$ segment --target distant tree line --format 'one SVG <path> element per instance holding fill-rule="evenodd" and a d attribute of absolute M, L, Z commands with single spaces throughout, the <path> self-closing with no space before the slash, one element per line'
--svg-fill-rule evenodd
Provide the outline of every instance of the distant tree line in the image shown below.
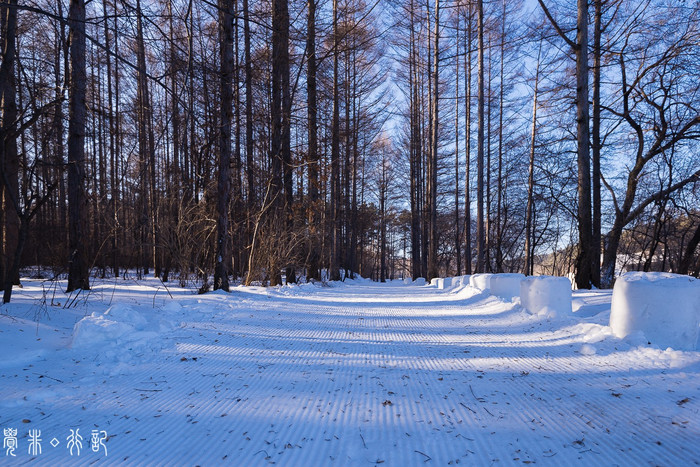
<path fill-rule="evenodd" d="M 38 266 L 48 274 L 68 276 L 68 291 L 89 289 L 91 274 L 121 276 L 128 271 L 227 291 L 232 281 L 275 285 L 300 280 L 338 280 L 358 274 L 376 279 L 510 271 L 571 274 L 579 288 L 609 287 L 623 266 L 698 275 L 700 231 L 700 27 L 698 2 L 579 0 L 576 5 L 556 0 L 538 0 L 536 7 L 522 1 L 310 0 L 306 2 L 230 0 L 0 0 L 0 206 L 1 279 L 7 303 L 23 266 Z"/>

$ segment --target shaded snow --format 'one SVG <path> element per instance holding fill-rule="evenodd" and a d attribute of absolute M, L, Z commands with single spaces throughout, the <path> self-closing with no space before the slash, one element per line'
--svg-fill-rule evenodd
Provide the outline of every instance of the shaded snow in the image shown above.
<path fill-rule="evenodd" d="M 425 465 L 478 465 L 535 463 L 539 465 L 688 465 L 700 459 L 700 352 L 663 349 L 647 344 L 640 332 L 618 339 L 608 325 L 611 294 L 604 291 L 575 291 L 573 314 L 533 316 L 515 302 L 507 302 L 456 281 L 446 290 L 394 282 L 380 285 L 363 281 L 270 288 L 237 286 L 232 292 L 201 295 L 171 286 L 167 292 L 159 281 L 97 283 L 90 295 L 69 309 L 42 303 L 42 283 L 26 279 L 13 304 L 0 308 L 0 427 L 19 429 L 17 458 L 0 457 L 2 464 L 16 465 L 30 461 L 28 430 L 41 429 L 44 451 L 34 459 L 41 465 L 87 464 L 100 460 L 108 464 L 173 465 L 269 465 Z M 65 438 L 77 427 L 86 439 L 80 458 L 69 456 Z M 107 457 L 88 448 L 93 428 L 109 433 Z M 55 448 L 47 444 L 54 436 L 62 442 Z"/>

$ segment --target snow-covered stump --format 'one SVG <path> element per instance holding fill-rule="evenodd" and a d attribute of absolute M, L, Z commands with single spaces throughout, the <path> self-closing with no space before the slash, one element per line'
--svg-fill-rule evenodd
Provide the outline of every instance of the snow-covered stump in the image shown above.
<path fill-rule="evenodd" d="M 522 274 L 518 273 L 500 273 L 496 274 L 493 274 L 490 279 L 490 288 L 491 294 L 504 299 L 509 300 L 520 295 L 520 283 L 526 277 Z"/>
<path fill-rule="evenodd" d="M 700 280 L 687 276 L 668 273 L 655 273 L 629 272 L 616 279 L 613 291 L 611 308 L 610 325 L 614 334 L 622 338 L 636 331 L 641 331 L 649 342 L 662 348 L 670 347 L 679 350 L 695 350 L 698 338 L 700 318 Z"/>
<path fill-rule="evenodd" d="M 469 281 L 469 285 L 472 287 L 482 291 L 486 291 L 490 290 L 490 279 L 495 274 L 485 273 L 475 274 L 470 276 Z"/>
<path fill-rule="evenodd" d="M 530 276 L 521 281 L 520 288 L 521 305 L 529 312 L 536 315 L 540 315 L 561 314 L 566 315 L 572 313 L 572 289 L 570 280 L 566 277 L 544 276 Z"/>

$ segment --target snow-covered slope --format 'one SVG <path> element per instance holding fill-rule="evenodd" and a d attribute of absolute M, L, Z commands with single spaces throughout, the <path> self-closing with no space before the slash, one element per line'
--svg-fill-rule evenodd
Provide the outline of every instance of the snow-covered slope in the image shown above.
<path fill-rule="evenodd" d="M 574 292 L 574 314 L 547 318 L 525 312 L 519 305 L 464 286 L 441 290 L 428 286 L 358 282 L 327 287 L 308 285 L 271 289 L 238 287 L 231 293 L 197 295 L 152 281 L 103 283 L 69 309 L 42 303 L 42 283 L 26 280 L 14 303 L 0 309 L 0 428 L 17 430 L 16 458 L 0 451 L 0 464 L 18 465 L 33 459 L 40 465 L 104 463 L 118 465 L 330 465 L 456 465 L 526 464 L 551 465 L 690 465 L 700 460 L 700 353 L 651 348 L 638 333 L 624 340 L 614 337 L 609 327 L 610 292 Z M 30 430 L 41 430 L 41 453 L 31 454 Z M 75 428 L 83 438 L 79 458 L 77 454 Z M 90 449 L 94 429 L 98 452 Z"/>

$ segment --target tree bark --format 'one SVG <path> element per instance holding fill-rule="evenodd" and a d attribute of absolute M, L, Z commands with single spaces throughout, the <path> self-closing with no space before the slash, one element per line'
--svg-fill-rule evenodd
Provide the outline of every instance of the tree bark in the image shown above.
<path fill-rule="evenodd" d="M 534 195 L 534 174 L 535 152 L 537 121 L 537 113 L 539 82 L 541 47 L 542 43 L 540 42 L 536 64 L 535 83 L 533 97 L 533 107 L 531 133 L 528 172 L 528 186 L 526 212 L 525 247 L 524 248 L 524 266 L 523 273 L 527 275 L 534 275 L 534 250 L 533 246 L 534 234 L 533 229 Z"/>
<path fill-rule="evenodd" d="M 481 273 L 485 272 L 485 257 L 486 251 L 484 220 L 484 148 L 485 126 L 485 83 L 484 54 L 485 50 L 484 39 L 484 23 L 483 0 L 477 0 L 478 56 L 478 126 L 477 149 L 477 247 L 476 272 Z"/>
<path fill-rule="evenodd" d="M 318 240 L 320 219 L 319 190 L 319 165 L 318 142 L 317 105 L 317 93 L 316 32 L 316 0 L 308 0 L 307 35 L 307 92 L 308 106 L 307 110 L 308 126 L 308 191 L 309 201 L 308 214 L 309 230 L 308 251 L 307 279 L 320 280 L 319 259 L 320 244 Z"/>
<path fill-rule="evenodd" d="M 461 255 L 460 214 L 459 210 L 460 206 L 459 185 L 459 159 L 460 155 L 459 150 L 459 112 L 460 108 L 459 91 L 459 71 L 460 65 L 459 60 L 455 60 L 455 153 L 455 191 L 454 195 L 455 209 L 455 242 L 456 264 L 456 276 L 462 276 Z M 460 10 L 460 3 L 458 0 L 457 7 L 456 36 L 455 45 L 457 52 L 459 56 Z"/>
<path fill-rule="evenodd" d="M 464 61 L 465 75 L 465 224 L 464 228 L 465 246 L 465 270 L 466 274 L 472 274 L 472 269 L 471 214 L 471 192 L 470 188 L 471 184 L 470 178 L 471 166 L 471 133 L 472 81 L 472 32 L 473 28 L 472 21 L 472 0 L 468 1 L 467 11 L 465 54 Z"/>
<path fill-rule="evenodd" d="M 594 255 L 591 195 L 591 167 L 589 133 L 589 106 L 588 97 L 589 93 L 588 36 L 588 0 L 577 0 L 577 33 L 575 42 L 569 39 L 554 19 L 542 0 L 538 0 L 546 15 L 558 33 L 574 51 L 576 63 L 576 110 L 577 132 L 577 160 L 578 178 L 577 183 L 578 203 L 577 216 L 579 240 L 575 279 L 577 289 L 590 289 L 593 282 L 593 271 Z"/>
<path fill-rule="evenodd" d="M 429 213 L 428 264 L 427 279 L 430 280 L 438 275 L 437 242 L 438 244 L 437 219 L 437 175 L 438 153 L 439 119 L 439 62 L 440 58 L 439 51 L 439 23 L 440 5 L 439 0 L 435 0 L 434 47 L 434 67 L 432 79 L 433 83 L 432 106 L 433 110 L 432 115 L 431 135 L 430 168 L 428 176 L 430 177 L 429 192 Z"/>
<path fill-rule="evenodd" d="M 0 167 L 2 174 L 0 181 L 0 206 L 2 213 L 0 227 L 2 243 L 0 249 L 2 256 L 0 260 L 0 279 L 6 294 L 12 290 L 12 285 L 18 282 L 18 277 L 14 277 L 12 265 L 19 242 L 20 227 L 19 208 L 19 158 L 16 133 L 17 115 L 15 66 L 16 58 L 17 0 L 5 0 L 0 9 L 4 30 L 2 45 L 2 62 L 0 66 Z M 9 302 L 9 296 L 5 302 Z"/>
<path fill-rule="evenodd" d="M 601 181 L 601 137 L 600 133 L 601 115 L 601 98 L 600 94 L 601 82 L 601 62 L 602 6 L 603 0 L 594 0 L 594 7 L 593 82 L 593 105 L 592 128 L 592 185 L 593 195 L 592 240 L 592 284 L 599 288 L 601 284 L 601 259 L 602 237 L 601 226 L 602 216 Z"/>
<path fill-rule="evenodd" d="M 331 148 L 331 242 L 329 268 L 329 276 L 330 280 L 340 280 L 339 262 L 340 248 L 340 234 L 340 176 L 339 105 L 339 85 L 338 81 L 339 61 L 339 49 L 338 12 L 338 0 L 333 0 L 333 72 L 332 107 Z"/>
<path fill-rule="evenodd" d="M 78 289 L 89 290 L 89 272 L 85 236 L 87 199 L 85 195 L 85 150 L 84 146 L 86 117 L 86 90 L 87 86 L 86 71 L 85 0 L 70 0 L 68 16 L 70 49 L 69 121 L 68 136 L 68 192 L 69 214 L 69 271 L 67 293 Z"/>
<path fill-rule="evenodd" d="M 217 243 L 214 276 L 214 290 L 220 289 L 229 292 L 229 266 L 231 258 L 229 228 L 229 212 L 231 192 L 231 178 L 230 173 L 232 128 L 231 124 L 233 112 L 233 69 L 234 65 L 233 46 L 233 27 L 232 0 L 218 0 L 219 15 L 220 79 L 220 94 L 221 98 L 219 144 L 219 157 L 217 191 Z"/>

